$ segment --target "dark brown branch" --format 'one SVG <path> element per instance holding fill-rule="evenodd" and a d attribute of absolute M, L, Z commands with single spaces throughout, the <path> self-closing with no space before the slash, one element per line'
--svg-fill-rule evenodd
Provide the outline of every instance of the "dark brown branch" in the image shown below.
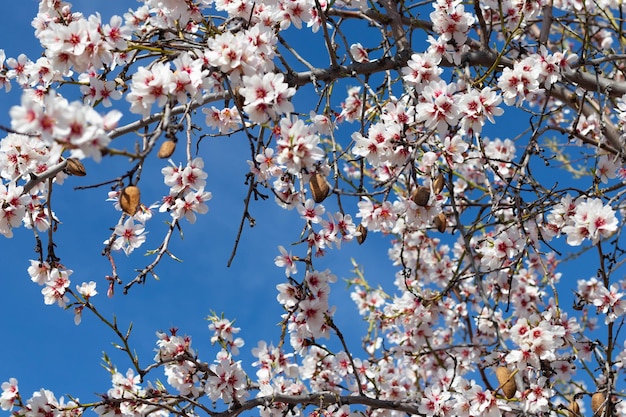
<path fill-rule="evenodd" d="M 305 406 L 312 405 L 323 408 L 329 405 L 362 405 L 378 409 L 384 409 L 400 411 L 413 415 L 424 415 L 419 412 L 417 404 L 413 403 L 399 401 L 383 400 L 362 396 L 341 396 L 331 393 L 319 393 L 313 394 L 294 396 L 279 394 L 268 396 L 255 398 L 244 402 L 237 408 L 230 409 L 223 412 L 213 414 L 213 417 L 233 417 L 237 416 L 243 412 L 249 410 L 262 406 L 269 406 L 276 403 Z"/>

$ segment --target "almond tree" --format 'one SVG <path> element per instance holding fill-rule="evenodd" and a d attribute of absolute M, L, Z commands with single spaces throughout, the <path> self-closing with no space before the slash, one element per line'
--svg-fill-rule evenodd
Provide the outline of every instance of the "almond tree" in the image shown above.
<path fill-rule="evenodd" d="M 319 415 L 425 416 L 578 415 L 590 404 L 586 415 L 624 415 L 624 339 L 621 331 L 626 310 L 620 221 L 624 204 L 623 167 L 626 114 L 622 3 L 607 1 L 438 0 L 429 2 L 340 0 L 143 0 L 140 6 L 104 22 L 99 15 L 85 16 L 65 1 L 41 0 L 33 25 L 44 52 L 40 57 L 1 58 L 0 85 L 22 89 L 21 102 L 10 109 L 11 124 L 0 144 L 0 231 L 7 239 L 21 225 L 32 230 L 36 246 L 26 275 L 42 287 L 44 302 L 72 310 L 77 325 L 84 314 L 94 314 L 112 333 L 128 360 L 125 374 L 109 361 L 113 387 L 100 387 L 101 396 L 86 402 L 60 400 L 45 388 L 29 397 L 12 377 L 1 386 L 0 407 L 20 416 L 80 415 L 89 410 L 103 416 L 139 415 L 282 416 Z M 232 221 L 240 224 L 230 261 L 235 263 L 239 240 L 254 237 L 246 233 L 258 204 L 277 204 L 277 210 L 296 210 L 302 221 L 287 226 L 294 238 L 276 249 L 275 263 L 286 275 L 277 285 L 277 300 L 284 309 L 277 343 L 253 342 L 254 364 L 244 364 L 237 358 L 244 343 L 232 321 L 216 314 L 211 320 L 215 357 L 199 357 L 189 337 L 174 331 L 158 334 L 156 354 L 148 366 L 134 354 L 131 335 L 99 311 L 98 289 L 104 286 L 109 297 L 132 297 L 158 273 L 160 260 L 174 255 L 169 243 L 209 210 L 213 184 L 221 180 L 207 175 L 202 157 L 207 137 L 232 136 L 249 142 L 246 201 Z M 120 214 L 101 251 L 111 264 L 98 281 L 71 284 L 72 265 L 63 264 L 63 242 L 56 238 L 64 213 L 56 210 L 53 197 L 67 176 L 87 176 L 84 160 L 127 160 L 127 168 L 94 185 Z M 351 349 L 334 317 L 343 311 L 329 304 L 329 292 L 342 289 L 333 271 L 318 266 L 326 253 L 391 235 L 388 253 L 397 271 L 384 289 L 370 285 L 362 268 L 355 264 L 349 292 L 370 330 L 363 338 L 363 351 Z M 157 218 L 170 222 L 161 243 L 133 277 L 118 272 L 117 259 L 144 249 L 146 235 Z M 163 198 L 153 206 L 141 196 L 145 163 L 162 158 Z M 598 273 L 587 277 L 561 277 L 562 263 L 582 252 Z"/>

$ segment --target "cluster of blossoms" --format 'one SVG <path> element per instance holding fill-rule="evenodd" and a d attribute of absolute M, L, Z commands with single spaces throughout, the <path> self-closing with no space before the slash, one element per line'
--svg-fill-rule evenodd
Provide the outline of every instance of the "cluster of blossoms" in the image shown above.
<path fill-rule="evenodd" d="M 90 67 L 97 68 L 116 62 L 121 63 L 125 62 L 118 51 L 125 50 L 131 35 L 131 28 L 122 23 L 122 18 L 118 16 L 113 16 L 108 24 L 103 24 L 99 15 L 91 15 L 88 19 L 79 13 L 73 13 L 68 3 L 62 2 L 51 2 L 41 1 L 37 18 L 34 22 L 35 32 L 46 52 L 46 57 L 49 61 L 50 68 L 65 76 L 70 75 L 72 69 L 78 72 L 86 72 Z"/>
<path fill-rule="evenodd" d="M 277 299 L 285 308 L 288 312 L 283 317 L 287 322 L 291 345 L 297 351 L 302 352 L 308 345 L 309 340 L 323 337 L 328 338 L 330 328 L 328 324 L 334 313 L 334 309 L 329 306 L 330 283 L 336 282 L 336 277 L 328 270 L 323 271 L 307 271 L 302 283 L 294 282 L 279 284 L 277 288 L 279 292 Z"/>
<path fill-rule="evenodd" d="M 203 61 L 199 59 L 192 59 L 188 54 L 183 54 L 173 61 L 175 68 L 171 68 L 169 63 L 155 63 L 150 68 L 141 67 L 137 69 L 132 78 L 130 90 L 125 99 L 131 103 L 130 111 L 148 117 L 154 104 L 162 108 L 171 97 L 176 97 L 177 101 L 184 103 L 190 98 L 199 98 L 203 88 L 210 89 L 212 84 L 212 79 L 207 76 L 209 71 L 203 68 Z"/>
<path fill-rule="evenodd" d="M 306 124 L 303 120 L 296 117 L 291 118 L 282 118 L 275 130 L 278 135 L 275 149 L 265 148 L 262 153 L 256 155 L 254 162 L 248 161 L 251 171 L 259 182 L 267 186 L 270 179 L 275 178 L 272 187 L 276 195 L 276 201 L 281 207 L 290 209 L 296 207 L 302 210 L 306 204 L 304 194 L 296 189 L 296 179 L 300 180 L 303 185 L 308 182 L 312 175 L 317 172 L 326 175 L 330 169 L 325 162 L 325 152 L 320 146 L 320 130 L 325 130 L 326 124 Z M 314 223 L 319 223 L 320 219 L 315 216 Z M 324 209 L 320 207 L 322 214 Z"/>
<path fill-rule="evenodd" d="M 213 197 L 211 193 L 204 190 L 206 183 L 207 174 L 203 169 L 205 164 L 200 157 L 192 159 L 183 169 L 182 165 L 177 166 L 172 163 L 161 170 L 164 177 L 165 184 L 170 187 L 169 195 L 163 198 L 163 202 L 159 208 L 160 212 L 169 211 L 173 219 L 180 219 L 185 218 L 191 223 L 195 223 L 196 219 L 196 213 L 204 214 L 208 212 L 208 207 L 205 203 Z"/>
<path fill-rule="evenodd" d="M 450 0 L 439 0 L 432 4 L 435 10 L 430 14 L 430 18 L 433 23 L 433 30 L 441 36 L 432 43 L 444 47 L 436 50 L 443 52 L 444 56 L 451 58 L 450 60 L 456 64 L 460 64 L 461 58 L 463 53 L 468 51 L 469 47 L 466 43 L 468 31 L 475 21 L 475 17 L 471 14 L 465 11 L 464 6 L 460 0 L 448 1 Z"/>
<path fill-rule="evenodd" d="M 44 297 L 44 303 L 50 305 L 55 303 L 61 307 L 66 307 L 70 300 L 67 294 L 71 282 L 69 278 L 73 271 L 65 268 L 61 265 L 52 266 L 47 262 L 43 262 L 31 260 L 28 272 L 32 281 L 44 287 L 41 292 Z M 88 282 L 83 282 L 80 286 L 76 286 L 77 293 L 86 301 L 97 294 L 95 281 Z M 82 311 L 84 307 L 82 304 L 74 309 L 75 315 L 75 324 L 80 324 Z"/>
<path fill-rule="evenodd" d="M 156 363 L 164 364 L 164 370 L 168 383 L 183 395 L 198 397 L 203 393 L 207 394 L 212 400 L 222 399 L 226 403 L 243 400 L 247 394 L 246 387 L 246 375 L 238 361 L 234 361 L 232 357 L 233 354 L 221 349 L 217 354 L 215 362 L 206 368 L 199 365 L 195 352 L 191 347 L 191 338 L 187 336 L 178 336 L 173 329 L 172 334 L 158 333 L 158 350 L 154 359 Z"/>
<path fill-rule="evenodd" d="M 623 316 L 626 312 L 626 300 L 623 299 L 624 294 L 618 290 L 620 289 L 616 284 L 612 284 L 609 289 L 601 282 L 594 278 L 587 280 L 578 280 L 577 296 L 581 302 L 597 307 L 597 312 L 605 315 L 605 324 L 614 322 L 617 318 Z"/>
<path fill-rule="evenodd" d="M 203 107 L 206 125 L 226 135 L 245 129 L 253 149 L 249 180 L 272 189 L 279 206 L 297 211 L 306 226 L 299 242 L 309 246 L 306 259 L 294 255 L 281 246 L 274 264 L 284 269 L 288 282 L 277 285 L 279 303 L 284 307 L 283 324 L 294 354 L 261 341 L 253 351 L 258 381 L 250 381 L 236 357 L 244 343 L 232 321 L 216 316 L 210 317 L 211 342 L 220 346 L 211 364 L 200 362 L 189 337 L 159 333 L 154 367 L 162 367 L 175 396 L 165 391 L 162 385 L 142 387 L 139 375 L 130 370 L 124 376 L 111 367 L 113 384 L 95 410 L 99 415 L 168 415 L 169 399 L 191 404 L 204 396 L 237 411 L 254 387 L 264 399 L 259 412 L 264 417 L 299 416 L 296 405 L 274 401 L 273 396 L 325 392 L 345 394 L 414 407 L 412 413 L 430 417 L 547 414 L 555 410 L 556 385 L 574 375 L 573 359 L 564 351 L 571 347 L 587 362 L 595 346 L 579 333 L 583 326 L 567 315 L 545 289 L 558 283 L 551 256 L 542 254 L 540 240 L 566 234 L 568 245 L 580 246 L 586 239 L 595 244 L 617 232 L 619 223 L 613 207 L 599 198 L 566 196 L 546 215 L 526 216 L 522 197 L 510 190 L 524 189 L 525 164 L 516 164 L 516 142 L 480 137 L 485 125 L 504 113 L 502 106 L 534 105 L 557 84 L 567 78 L 574 56 L 540 47 L 534 53 L 519 49 L 519 57 L 503 57 L 478 81 L 469 67 L 470 29 L 487 24 L 466 11 L 461 0 L 434 1 L 428 50 L 413 55 L 401 72 L 408 89 L 401 96 L 375 97 L 371 85 L 350 88 L 339 113 L 310 114 L 309 121 L 293 115 L 297 76 L 278 52 L 287 42 L 277 33 L 290 27 L 337 28 L 348 13 L 323 14 L 329 7 L 358 8 L 377 25 L 376 6 L 362 1 L 274 0 L 256 3 L 243 0 L 144 0 L 144 5 L 104 24 L 98 15 L 85 18 L 63 1 L 43 0 L 34 27 L 46 53 L 34 63 L 25 56 L 6 60 L 0 82 L 8 91 L 12 79 L 26 89 L 21 104 L 11 109 L 13 133 L 0 143 L 0 193 L 0 233 L 9 237 L 20 224 L 47 231 L 55 221 L 44 195 L 46 184 L 21 185 L 53 170 L 65 157 L 101 159 L 111 144 L 110 134 L 122 116 L 116 109 L 103 116 L 92 109 L 100 103 L 108 107 L 125 96 L 130 112 L 140 116 L 148 133 L 152 112 L 163 110 L 158 127 L 184 127 L 183 116 L 212 101 L 225 98 L 224 106 Z M 366 230 L 394 236 L 389 255 L 397 271 L 393 296 L 356 278 L 352 298 L 372 330 L 363 343 L 368 359 L 318 344 L 337 332 L 328 295 L 336 277 L 330 270 L 317 271 L 311 257 L 356 238 L 362 243 Z M 128 255 L 146 242 L 146 223 L 155 207 L 173 218 L 173 228 L 183 217 L 193 224 L 197 214 L 208 213 L 204 160 L 188 156 L 186 163 L 172 162 L 160 171 L 169 190 L 162 202 L 121 216 L 107 245 Z M 97 294 L 94 281 L 70 290 L 70 269 L 32 260 L 28 274 L 43 287 L 44 303 L 64 306 L 76 295 L 75 319 L 78 324 L 86 301 Z M 488 0 L 480 5 L 487 23 L 513 31 L 540 15 L 546 1 Z M 612 323 L 626 314 L 623 287 L 591 279 L 579 281 L 577 297 Z M 4 411 L 19 404 L 24 415 L 49 415 L 75 404 L 56 400 L 50 391 L 41 390 L 22 406 L 16 380 L 3 384 L 0 405 Z M 515 402 L 487 382 L 484 371 L 497 365 L 515 373 Z M 571 131 L 602 141 L 602 117 L 581 114 Z M 617 177 L 619 159 L 598 152 L 594 175 L 604 184 Z M 80 84 L 83 101 L 70 102 L 52 90 L 53 83 L 69 79 Z M 369 52 L 380 49 L 346 42 L 343 51 L 355 63 L 373 65 Z M 152 57 L 137 52 L 157 37 L 164 56 L 140 67 L 137 60 Z M 341 122 L 361 122 L 346 148 L 333 130 Z M 346 405 L 326 405 L 315 413 L 333 417 L 348 417 L 355 412 Z M 325 181 L 333 170 L 340 210 L 321 203 L 331 190 Z M 201 12 L 210 7 L 227 15 L 217 27 Z M 626 126 L 626 97 L 617 100 L 617 120 Z M 460 70 L 449 82 L 443 67 L 452 63 Z M 343 203 L 352 191 L 360 202 L 344 211 Z M 366 414 L 397 416 L 400 410 L 368 410 Z M 430 232 L 435 228 L 456 237 L 433 238 Z M 108 195 L 120 211 L 121 190 Z M 342 178 L 336 164 L 343 157 L 348 174 Z M 296 280 L 298 262 L 307 267 L 303 279 Z M 142 148 L 134 159 L 143 159 L 152 149 Z M 60 171 L 51 176 L 59 185 L 65 175 Z M 120 66 L 120 78 L 106 80 Z M 254 134 L 272 130 L 269 140 Z M 462 221 L 478 211 L 470 226 Z M 449 190 L 434 184 L 439 176 Z M 616 356 L 626 363 L 623 351 Z M 384 192 L 368 191 L 384 186 Z"/>
<path fill-rule="evenodd" d="M 80 159 L 88 157 L 100 160 L 104 148 L 109 144 L 110 140 L 108 133 L 116 127 L 122 113 L 117 110 L 112 110 L 103 116 L 96 111 L 90 106 L 77 101 L 69 102 L 53 91 L 38 98 L 32 95 L 32 90 L 27 90 L 22 96 L 22 105 L 12 107 L 10 111 L 11 119 L 11 126 L 15 131 L 30 135 L 38 135 L 46 146 L 53 148 L 57 143 L 70 151 L 70 156 Z M 52 149 L 48 155 L 54 156 L 58 149 Z M 49 161 L 48 165 L 52 165 L 55 161 Z"/>
<path fill-rule="evenodd" d="M 575 200 L 568 194 L 555 206 L 547 216 L 546 221 L 542 226 L 542 234 L 546 239 L 550 239 L 561 234 L 566 234 L 568 245 L 579 246 L 586 238 L 596 244 L 600 239 L 610 237 L 618 228 L 619 221 L 610 205 L 604 205 L 600 199 L 580 197 Z"/>

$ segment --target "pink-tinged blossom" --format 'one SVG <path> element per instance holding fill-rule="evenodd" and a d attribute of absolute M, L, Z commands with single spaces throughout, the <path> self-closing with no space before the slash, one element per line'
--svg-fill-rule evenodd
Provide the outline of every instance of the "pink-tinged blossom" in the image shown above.
<path fill-rule="evenodd" d="M 505 67 L 498 81 L 498 87 L 501 89 L 504 102 L 510 106 L 514 105 L 519 106 L 522 102 L 531 98 L 531 94 L 535 94 L 539 92 L 539 86 L 540 66 L 533 57 L 529 57 L 521 62 L 516 62 L 513 66 L 513 68 Z"/>
<path fill-rule="evenodd" d="M 235 105 L 230 108 L 219 109 L 214 106 L 210 108 L 203 108 L 202 111 L 206 116 L 205 121 L 207 126 L 218 129 L 220 133 L 224 133 L 225 134 L 230 133 L 242 127 L 242 122 L 240 114 Z"/>
<path fill-rule="evenodd" d="M 483 388 L 478 385 L 473 385 L 469 390 L 464 393 L 464 397 L 470 399 L 470 415 L 490 417 L 500 417 L 502 413 L 501 412 L 496 398 L 490 390 L 483 390 Z"/>
<path fill-rule="evenodd" d="M 83 81 L 90 83 L 87 85 L 80 85 L 81 92 L 84 94 L 85 100 L 88 104 L 94 105 L 98 102 L 101 102 L 104 107 L 111 107 L 113 103 L 111 100 L 118 100 L 122 98 L 122 92 L 116 89 L 116 81 L 104 81 L 95 77 L 80 77 L 89 79 Z"/>
<path fill-rule="evenodd" d="M 481 132 L 486 120 L 495 123 L 494 117 L 502 115 L 505 111 L 499 107 L 502 101 L 502 97 L 490 88 L 486 87 L 480 91 L 473 89 L 462 95 L 459 101 L 459 107 L 461 115 L 461 126 L 467 132 L 479 133 Z"/>
<path fill-rule="evenodd" d="M 13 181 L 6 186 L 0 182 L 0 233 L 10 239 L 13 235 L 13 229 L 20 226 L 26 212 L 26 208 L 30 199 L 30 195 L 23 195 L 23 186 L 16 186 Z"/>
<path fill-rule="evenodd" d="M 49 305 L 56 303 L 61 307 L 65 307 L 65 306 L 69 300 L 65 293 L 70 284 L 69 275 L 73 272 L 70 270 L 62 270 L 58 268 L 53 268 L 48 276 L 48 280 L 44 283 L 44 287 L 41 291 L 44 297 L 44 304 Z"/>
<path fill-rule="evenodd" d="M 548 413 L 550 410 L 550 400 L 555 394 L 554 390 L 549 387 L 545 377 L 540 377 L 535 381 L 531 381 L 527 390 L 523 394 L 521 398 L 522 409 L 527 413 L 532 414 Z"/>
<path fill-rule="evenodd" d="M 239 348 L 244 345 L 243 339 L 239 337 L 235 338 L 232 336 L 240 332 L 240 328 L 233 326 L 233 322 L 227 319 L 215 316 L 211 316 L 207 319 L 211 321 L 208 329 L 214 332 L 211 338 L 211 344 L 219 343 L 222 347 L 227 349 L 232 355 L 239 355 Z"/>
<path fill-rule="evenodd" d="M 169 195 L 173 200 L 172 204 L 167 207 L 174 219 L 186 218 L 189 223 L 194 224 L 196 220 L 196 213 L 201 214 L 206 214 L 209 210 L 206 204 L 212 197 L 212 192 L 206 192 L 202 189 L 194 192 L 189 190 L 184 192 L 182 197 Z"/>
<path fill-rule="evenodd" d="M 49 276 L 52 268 L 49 263 L 45 262 L 41 263 L 41 262 L 34 260 L 30 261 L 31 265 L 28 268 L 28 273 L 32 281 L 40 285 L 42 285 L 49 280 Z"/>
<path fill-rule="evenodd" d="M 598 288 L 598 290 L 591 299 L 598 312 L 600 312 L 606 315 L 605 320 L 605 325 L 614 322 L 618 317 L 623 316 L 626 311 L 626 302 L 623 298 L 624 293 L 618 292 L 618 287 L 616 284 L 612 284 L 609 290 L 603 285 Z"/>
<path fill-rule="evenodd" d="M 96 290 L 96 283 L 95 281 L 91 281 L 89 282 L 83 282 L 79 287 L 77 284 L 76 288 L 77 292 L 81 295 L 87 300 L 92 297 L 98 294 Z"/>
<path fill-rule="evenodd" d="M 159 362 L 167 362 L 186 355 L 193 357 L 195 356 L 195 351 L 191 347 L 192 339 L 188 336 L 179 336 L 172 332 L 172 336 L 162 332 L 157 332 L 158 341 L 156 342 L 157 346 L 157 352 L 154 358 L 154 361 Z"/>
<path fill-rule="evenodd" d="M 563 233 L 567 234 L 567 243 L 572 246 L 579 246 L 584 239 L 590 239 L 595 245 L 600 239 L 609 237 L 617 230 L 619 222 L 613 210 L 610 205 L 603 205 L 601 199 L 593 198 L 577 202 L 575 214 L 571 218 L 571 222 L 562 228 Z"/>
<path fill-rule="evenodd" d="M 28 84 L 29 74 L 26 70 L 27 67 L 33 64 L 25 54 L 20 54 L 17 59 L 13 58 L 8 58 L 6 61 L 6 65 L 9 69 L 6 75 L 8 79 L 15 79 L 20 86 L 25 86 Z"/>
<path fill-rule="evenodd" d="M 274 149 L 270 148 L 265 148 L 262 153 L 256 155 L 255 160 L 256 164 L 251 161 L 247 161 L 250 168 L 250 172 L 253 173 L 258 181 L 266 181 L 273 177 L 278 177 L 283 173 L 283 169 L 279 166 L 274 153 Z"/>
<path fill-rule="evenodd" d="M 617 176 L 617 172 L 619 167 L 615 158 L 605 154 L 599 156 L 597 164 L 595 171 L 596 176 L 599 177 L 603 184 L 607 184 L 609 179 L 615 179 Z"/>
<path fill-rule="evenodd" d="M 460 116 L 460 111 L 455 94 L 457 88 L 455 84 L 448 84 L 444 81 L 433 81 L 423 88 L 422 95 L 422 101 L 417 105 L 415 110 L 418 121 L 424 122 L 425 128 L 434 129 L 442 136 L 447 132 L 448 128 L 456 126 Z"/>
<path fill-rule="evenodd" d="M 27 402 L 25 408 L 25 415 L 32 416 L 54 416 L 59 407 L 59 404 L 52 391 L 41 389 L 38 391 L 33 393 L 32 397 Z"/>
<path fill-rule="evenodd" d="M 314 165 L 325 158 L 325 152 L 319 147 L 320 137 L 316 134 L 311 126 L 304 123 L 301 119 L 296 117 L 292 118 L 283 118 L 280 122 L 280 137 L 277 141 L 276 146 L 276 163 L 286 166 L 288 172 L 292 174 L 299 174 L 304 170 L 309 171 L 313 171 Z"/>
<path fill-rule="evenodd" d="M 443 141 L 443 146 L 444 154 L 446 158 L 450 165 L 463 163 L 464 159 L 464 155 L 468 148 L 469 148 L 469 144 L 463 140 L 463 138 L 459 135 L 455 135 L 452 137 L 448 136 L 447 135 Z"/>
<path fill-rule="evenodd" d="M 2 392 L 0 395 L 0 409 L 7 411 L 11 411 L 13 407 L 15 402 L 19 396 L 18 381 L 14 378 L 10 378 L 8 382 L 3 382 L 1 386 Z"/>
<path fill-rule="evenodd" d="M 474 16 L 470 13 L 465 12 L 463 4 L 458 0 L 454 1 L 440 0 L 432 4 L 435 9 L 430 15 L 430 18 L 433 23 L 433 30 L 441 35 L 442 39 L 447 42 L 454 41 L 454 45 L 463 45 L 467 38 L 467 33 L 469 29 L 473 24 L 475 20 Z"/>
<path fill-rule="evenodd" d="M 119 50 L 124 50 L 127 46 L 127 41 L 131 39 L 132 33 L 132 29 L 123 23 L 122 17 L 115 15 L 111 17 L 111 18 L 108 24 L 102 25 L 101 29 L 103 33 L 105 41 L 113 48 Z"/>
<path fill-rule="evenodd" d="M 396 123 L 377 123 L 370 127 L 366 138 L 359 132 L 353 132 L 352 137 L 355 143 L 352 151 L 355 155 L 365 157 L 372 166 L 376 167 L 388 161 L 393 157 L 394 145 L 394 140 L 401 140 L 402 126 Z"/>
<path fill-rule="evenodd" d="M 239 88 L 239 92 L 244 98 L 244 104 L 243 109 L 253 122 L 262 123 L 274 118 L 278 115 L 283 113 L 287 114 L 293 111 L 293 106 L 289 100 L 295 93 L 295 89 L 287 85 L 284 81 L 284 75 L 281 73 L 268 73 L 262 76 L 258 75 L 246 76 L 243 77 L 243 87 Z"/>
<path fill-rule="evenodd" d="M 190 189 L 199 191 L 205 187 L 206 183 L 207 173 L 203 170 L 204 166 L 203 158 L 197 157 L 187 164 L 184 169 L 180 164 L 177 168 L 173 163 L 160 171 L 164 176 L 164 183 L 170 187 L 170 194 L 177 194 L 184 190 Z"/>
<path fill-rule="evenodd" d="M 359 213 L 355 216 L 361 218 L 361 222 L 369 231 L 391 231 L 395 225 L 397 219 L 397 215 L 390 201 L 385 201 L 381 204 L 375 203 L 368 199 L 364 199 L 358 203 Z"/>
<path fill-rule="evenodd" d="M 271 343 L 269 347 L 265 341 L 259 341 L 257 347 L 252 349 L 252 355 L 258 359 L 251 365 L 258 368 L 257 375 L 261 379 L 266 379 L 262 376 L 267 376 L 268 383 L 272 376 L 284 373 L 287 377 L 294 378 L 298 376 L 298 366 L 293 361 L 294 353 L 285 353 L 280 347 L 274 347 Z M 262 372 L 262 370 L 266 370 L 268 372 Z"/>
<path fill-rule="evenodd" d="M 355 43 L 350 46 L 350 52 L 352 55 L 353 59 L 357 62 L 362 63 L 369 62 L 368 52 L 367 51 L 361 44 L 362 43 Z"/>
<path fill-rule="evenodd" d="M 304 292 L 302 288 L 293 283 L 283 283 L 277 285 L 276 288 L 279 293 L 277 296 L 277 301 L 286 308 L 290 310 L 303 298 Z"/>
<path fill-rule="evenodd" d="M 348 91 L 348 96 L 342 104 L 342 110 L 338 118 L 338 122 L 345 120 L 345 121 L 352 122 L 359 119 L 362 115 L 363 105 L 361 89 L 360 87 L 351 87 Z"/>
<path fill-rule="evenodd" d="M 450 391 L 443 391 L 438 387 L 427 386 L 421 399 L 418 411 L 423 414 L 429 417 L 442 417 L 447 415 L 449 401 L 451 396 Z"/>
<path fill-rule="evenodd" d="M 407 67 L 402 68 L 403 78 L 409 84 L 414 86 L 417 92 L 421 92 L 425 86 L 432 82 L 436 82 L 440 81 L 440 75 L 444 70 L 438 66 L 441 60 L 441 56 L 439 56 L 427 53 L 421 54 L 413 54 L 407 63 Z"/>
<path fill-rule="evenodd" d="M 139 67 L 133 75 L 129 93 L 125 97 L 131 103 L 130 112 L 138 114 L 147 117 L 150 113 L 152 106 L 155 102 L 157 106 L 162 107 L 168 99 L 169 95 L 175 91 L 176 84 L 169 64 L 158 62 L 149 68 Z"/>
<path fill-rule="evenodd" d="M 141 246 L 146 241 L 146 234 L 144 225 L 140 223 L 136 225 L 132 217 L 128 217 L 124 223 L 116 226 L 114 231 L 115 237 L 111 247 L 114 250 L 123 250 L 126 255 L 128 255 Z M 109 241 L 105 241 L 105 245 L 109 243 Z"/>
<path fill-rule="evenodd" d="M 241 366 L 240 362 L 234 362 L 226 352 L 222 351 L 217 355 L 216 364 L 210 365 L 211 373 L 206 381 L 205 390 L 206 394 L 214 401 L 221 399 L 227 404 L 234 402 L 239 402 L 245 398 L 247 394 L 246 387 L 246 375 Z"/>
<path fill-rule="evenodd" d="M 112 398 L 118 399 L 127 398 L 133 398 L 145 395 L 145 392 L 140 385 L 141 379 L 141 375 L 135 375 L 133 370 L 129 368 L 125 375 L 124 375 L 117 371 L 113 373 L 111 378 L 112 386 L 107 392 L 107 395 Z"/>
<path fill-rule="evenodd" d="M 297 271 L 297 267 L 295 261 L 295 257 L 291 255 L 291 253 L 286 250 L 283 246 L 279 246 L 278 248 L 281 254 L 275 258 L 274 262 L 276 266 L 285 268 L 285 272 L 286 276 L 296 275 Z"/>
<path fill-rule="evenodd" d="M 322 214 L 323 215 L 325 211 L 324 206 L 320 204 L 316 204 L 312 199 L 307 199 L 304 203 L 297 206 L 297 210 L 303 219 L 307 221 L 315 224 L 320 223 Z"/>
<path fill-rule="evenodd" d="M 515 143 L 509 139 L 502 140 L 497 138 L 493 140 L 484 139 L 484 154 L 490 160 L 489 167 L 496 167 L 496 180 L 501 181 L 509 178 L 513 175 L 515 171 L 512 167 L 512 162 L 514 159 L 516 154 Z"/>

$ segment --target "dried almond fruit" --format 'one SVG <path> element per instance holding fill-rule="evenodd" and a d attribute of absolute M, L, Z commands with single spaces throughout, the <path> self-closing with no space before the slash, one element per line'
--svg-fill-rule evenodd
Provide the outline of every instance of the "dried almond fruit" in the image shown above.
<path fill-rule="evenodd" d="M 168 158 L 174 153 L 176 146 L 176 141 L 170 140 L 165 140 L 161 145 L 157 154 L 158 158 L 164 159 Z"/>
<path fill-rule="evenodd" d="M 501 388 L 506 398 L 509 399 L 513 398 L 517 390 L 517 389 L 513 373 L 506 367 L 497 367 L 496 370 L 496 375 Z"/>
<path fill-rule="evenodd" d="M 309 183 L 314 201 L 317 203 L 321 203 L 329 195 L 330 187 L 324 176 L 320 173 L 316 173 L 311 176 Z"/>
<path fill-rule="evenodd" d="M 119 199 L 120 205 L 123 211 L 131 216 L 135 214 L 139 206 L 140 200 L 140 191 L 138 187 L 134 186 L 128 186 L 123 189 L 120 195 Z"/>
<path fill-rule="evenodd" d="M 356 236 L 356 241 L 357 239 L 358 244 L 362 244 L 366 239 L 367 235 L 367 230 L 365 226 L 362 225 L 364 224 L 359 224 L 357 227 L 356 231 L 360 233 L 360 234 Z"/>
<path fill-rule="evenodd" d="M 427 187 L 423 186 L 419 186 L 413 193 L 411 197 L 412 201 L 419 206 L 423 207 L 427 206 L 430 198 L 430 189 Z"/>
<path fill-rule="evenodd" d="M 447 225 L 447 221 L 446 217 L 444 213 L 439 213 L 434 219 L 434 223 L 437 229 L 440 233 L 444 233 L 446 231 Z"/>
<path fill-rule="evenodd" d="M 599 416 L 603 413 L 604 409 L 604 405 L 606 398 L 605 394 L 601 392 L 597 392 L 592 395 L 591 401 L 591 405 L 594 416 Z"/>
<path fill-rule="evenodd" d="M 439 173 L 438 175 L 433 182 L 433 190 L 435 194 L 439 194 L 443 189 L 445 182 L 443 174 Z"/>
<path fill-rule="evenodd" d="M 568 413 L 570 417 L 579 417 L 581 416 L 580 412 L 580 408 L 579 405 L 576 400 L 572 398 L 569 403 L 567 409 L 568 409 Z"/>
<path fill-rule="evenodd" d="M 84 176 L 86 175 L 86 171 L 84 165 L 76 158 L 67 158 L 67 162 L 66 165 L 65 170 L 68 174 L 78 176 Z"/>

